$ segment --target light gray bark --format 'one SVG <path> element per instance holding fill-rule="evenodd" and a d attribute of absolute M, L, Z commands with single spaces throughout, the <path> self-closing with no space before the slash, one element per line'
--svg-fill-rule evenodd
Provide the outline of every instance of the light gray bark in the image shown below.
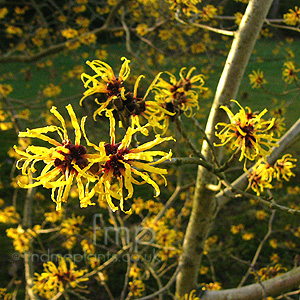
<path fill-rule="evenodd" d="M 201 298 L 201 300 L 260 300 L 271 296 L 275 297 L 276 296 L 298 288 L 300 283 L 300 267 L 298 267 L 280 276 L 258 283 L 239 288 L 215 291 L 207 291 Z"/>

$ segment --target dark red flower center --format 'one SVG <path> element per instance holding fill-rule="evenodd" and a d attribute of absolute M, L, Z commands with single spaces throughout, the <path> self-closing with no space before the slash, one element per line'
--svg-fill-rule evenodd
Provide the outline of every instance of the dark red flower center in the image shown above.
<path fill-rule="evenodd" d="M 56 274 L 57 277 L 59 281 L 60 281 L 64 283 L 66 283 L 71 282 L 76 280 L 75 276 L 68 271 L 65 273 L 60 273 Z"/>
<path fill-rule="evenodd" d="M 250 124 L 243 127 L 240 127 L 240 129 L 247 135 L 243 136 L 243 139 L 245 139 L 245 146 L 249 148 L 252 148 L 253 146 L 252 142 L 256 143 L 256 139 L 253 134 L 254 132 L 254 126 Z M 236 134 L 238 137 L 241 136 L 241 133 L 237 130 L 236 129 Z"/>
<path fill-rule="evenodd" d="M 117 78 L 112 81 L 113 82 L 108 82 L 107 85 L 106 90 L 107 88 L 107 94 L 109 97 L 118 96 L 120 93 L 122 85 L 122 81 L 121 81 Z"/>
<path fill-rule="evenodd" d="M 109 156 L 109 160 L 103 165 L 104 171 L 106 171 L 113 170 L 113 174 L 115 177 L 119 177 L 122 175 L 122 171 L 126 171 L 123 163 L 121 162 L 125 160 L 123 156 L 128 153 L 130 152 L 127 148 L 123 149 L 118 149 L 121 143 L 116 143 L 118 144 L 106 144 L 104 145 L 107 157 L 108 156 Z"/>
<path fill-rule="evenodd" d="M 88 161 L 84 156 L 87 152 L 86 148 L 84 146 L 80 145 L 74 145 L 70 143 L 65 143 L 64 147 L 69 150 L 67 154 L 62 151 L 58 152 L 63 155 L 65 159 L 62 159 L 56 158 L 54 162 L 55 167 L 60 168 L 64 174 L 66 171 L 70 173 L 75 171 L 76 175 L 78 173 L 77 172 L 74 168 L 72 164 L 72 163 L 77 165 L 80 169 L 82 169 L 86 167 L 88 163 Z"/>

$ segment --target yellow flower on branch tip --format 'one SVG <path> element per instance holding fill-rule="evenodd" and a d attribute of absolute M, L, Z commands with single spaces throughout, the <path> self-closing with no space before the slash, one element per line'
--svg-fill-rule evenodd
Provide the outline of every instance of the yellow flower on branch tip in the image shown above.
<path fill-rule="evenodd" d="M 63 292 L 71 288 L 78 288 L 83 289 L 87 287 L 80 284 L 88 280 L 84 275 L 87 271 L 86 269 L 78 270 L 76 265 L 69 259 L 65 259 L 61 256 L 57 256 L 58 260 L 58 267 L 51 261 L 44 263 L 44 269 L 42 274 L 35 273 L 35 277 L 34 281 L 33 290 L 41 296 L 47 298 L 45 299 L 50 299 L 55 296 L 59 292 Z"/>
<path fill-rule="evenodd" d="M 252 88 L 261 88 L 263 84 L 266 84 L 267 82 L 264 78 L 263 70 L 262 72 L 259 68 L 256 72 L 255 70 L 252 71 L 253 73 L 249 75 L 250 83 L 252 86 Z"/>
<path fill-rule="evenodd" d="M 81 207 L 85 207 L 88 205 L 94 205 L 87 198 L 83 201 L 85 194 L 88 190 L 89 183 L 93 178 L 87 174 L 80 173 L 74 168 L 82 169 L 92 165 L 89 160 L 90 156 L 87 152 L 86 147 L 80 144 L 82 133 L 74 111 L 70 104 L 66 108 L 70 116 L 72 125 L 75 132 L 75 142 L 73 145 L 69 138 L 64 118 L 57 110 L 57 108 L 53 106 L 50 111 L 60 122 L 62 127 L 52 125 L 40 128 L 34 129 L 19 133 L 19 137 L 24 138 L 36 138 L 40 140 L 48 142 L 53 147 L 49 148 L 41 146 L 28 145 L 26 151 L 20 150 L 17 146 L 13 146 L 15 150 L 22 158 L 17 161 L 17 168 L 22 170 L 22 175 L 26 175 L 33 180 L 33 183 L 25 184 L 18 182 L 19 186 L 23 188 L 29 188 L 41 185 L 46 188 L 52 188 L 52 193 L 51 198 L 56 204 L 56 209 L 60 211 L 62 202 L 66 202 L 74 179 L 77 181 L 77 186 L 79 190 L 79 196 Z M 36 171 L 35 164 L 43 161 L 45 165 L 39 176 L 35 177 L 33 175 Z M 59 142 L 46 134 L 57 133 L 62 142 Z M 86 178 L 87 183 L 85 188 L 82 181 L 82 177 Z"/>
<path fill-rule="evenodd" d="M 124 61 L 122 65 L 118 76 L 116 77 L 112 69 L 108 64 L 104 62 L 99 60 L 87 61 L 87 64 L 94 70 L 96 74 L 92 76 L 85 73 L 81 74 L 81 79 L 84 84 L 84 87 L 87 89 L 84 93 L 84 95 L 80 101 L 81 105 L 83 101 L 87 97 L 92 95 L 96 93 L 106 94 L 107 96 L 106 101 L 100 103 L 98 102 L 101 106 L 94 114 L 94 116 L 104 110 L 108 105 L 113 97 L 116 97 L 120 95 L 124 100 L 125 98 L 124 94 L 125 90 L 123 86 L 123 82 L 127 79 L 130 73 L 130 68 L 129 66 L 130 60 L 122 56 L 121 60 Z"/>
<path fill-rule="evenodd" d="M 136 279 L 132 280 L 134 281 L 129 282 L 129 296 L 138 297 L 142 296 L 142 294 L 145 289 L 145 283 L 144 285 L 143 281 Z"/>
<path fill-rule="evenodd" d="M 169 81 L 167 81 L 160 77 L 156 83 L 153 88 L 156 94 L 155 99 L 163 108 L 169 111 L 175 115 L 180 113 L 182 110 L 189 118 L 193 113 L 193 108 L 199 109 L 198 100 L 198 94 L 205 90 L 203 76 L 202 74 L 191 76 L 192 72 L 197 68 L 193 67 L 185 75 L 185 67 L 179 71 L 180 78 L 181 79 L 177 80 L 176 76 L 168 72 L 164 72 L 170 76 Z"/>
<path fill-rule="evenodd" d="M 295 5 L 295 10 L 289 9 L 289 12 L 285 14 L 284 15 L 284 21 L 287 25 L 291 25 L 293 26 L 300 22 L 300 7 L 296 6 Z"/>
<path fill-rule="evenodd" d="M 274 187 L 271 183 L 276 170 L 265 161 L 261 159 L 254 165 L 254 166 L 252 170 L 248 175 L 248 179 L 249 181 L 247 189 L 251 188 L 257 195 L 258 197 L 264 190 L 265 189 L 270 189 Z"/>
<path fill-rule="evenodd" d="M 138 97 L 138 93 L 137 92 L 140 81 L 144 76 L 140 75 L 135 82 L 133 94 L 131 93 L 126 93 L 125 96 L 126 100 L 125 102 L 121 99 L 122 103 L 118 104 L 115 102 L 114 103 L 117 108 L 119 104 L 122 110 L 125 106 L 127 112 L 131 115 L 132 122 L 132 126 L 136 125 L 140 128 L 139 115 L 143 116 L 148 121 L 149 125 L 153 127 L 157 127 L 161 129 L 165 129 L 164 124 L 161 124 L 161 121 L 165 122 L 164 121 L 167 116 L 172 116 L 175 114 L 162 107 L 158 102 L 154 101 L 150 101 L 146 100 L 149 93 L 155 85 L 161 73 L 159 73 L 154 79 L 148 88 L 145 94 L 142 98 Z"/>
<path fill-rule="evenodd" d="M 154 140 L 141 145 L 136 148 L 129 149 L 133 135 L 144 130 L 144 127 L 129 127 L 124 137 L 121 142 L 115 144 L 115 120 L 111 110 L 106 110 L 106 115 L 110 121 L 110 143 L 105 144 L 103 141 L 97 146 L 88 141 L 88 145 L 93 146 L 95 150 L 99 152 L 98 156 L 98 162 L 102 167 L 97 174 L 99 177 L 93 190 L 87 196 L 90 200 L 96 192 L 99 196 L 99 202 L 106 200 L 112 210 L 115 211 L 119 208 L 113 204 L 112 198 L 119 200 L 121 210 L 125 212 L 124 207 L 124 202 L 123 189 L 125 188 L 128 193 L 125 200 L 132 197 L 134 192 L 132 183 L 140 185 L 146 183 L 152 185 L 155 190 L 157 197 L 160 193 L 160 189 L 156 182 L 152 179 L 148 173 L 154 173 L 159 174 L 165 179 L 164 175 L 167 174 L 167 170 L 152 166 L 172 158 L 172 152 L 167 153 L 163 151 L 155 150 L 147 151 L 155 146 L 160 144 L 165 141 L 174 140 L 172 137 L 161 138 L 158 134 Z M 79 174 L 85 173 L 86 169 L 81 169 L 74 165 Z M 133 177 L 136 176 L 140 177 L 144 180 L 140 182 Z M 160 156 L 161 158 L 155 161 L 153 157 Z M 95 162 L 97 161 L 96 154 L 94 154 Z M 115 188 L 114 183 L 117 183 L 117 188 Z"/>
<path fill-rule="evenodd" d="M 277 137 L 280 137 L 285 130 L 285 127 L 284 118 L 276 118 L 272 127 L 268 129 L 270 130 L 269 131 L 274 133 Z"/>
<path fill-rule="evenodd" d="M 200 13 L 199 12 L 198 8 L 195 6 L 202 1 L 200 0 L 176 0 L 178 1 L 170 0 L 166 0 L 173 5 L 170 6 L 170 10 L 176 10 L 174 11 L 182 10 L 182 11 L 185 15 L 189 17 L 189 15 L 190 17 L 192 12 L 196 14 Z"/>
<path fill-rule="evenodd" d="M 82 224 L 85 217 L 83 216 L 79 216 L 75 217 L 73 214 L 72 217 L 67 219 L 64 219 L 61 223 L 61 225 L 60 234 L 70 237 L 78 235 L 80 232 L 80 227 Z"/>
<path fill-rule="evenodd" d="M 277 160 L 274 165 L 275 172 L 274 173 L 274 177 L 278 179 L 277 180 L 281 181 L 281 178 L 286 179 L 284 180 L 288 181 L 291 179 L 289 178 L 296 175 L 290 170 L 295 167 L 297 166 L 292 162 L 296 162 L 298 160 L 294 158 L 293 159 L 291 154 L 285 154 L 282 158 Z"/>
<path fill-rule="evenodd" d="M 14 293 L 9 293 L 7 292 L 7 288 L 0 288 L 0 299 L 7 300 L 12 300 L 14 296 Z"/>
<path fill-rule="evenodd" d="M 9 12 L 7 8 L 5 7 L 1 8 L 0 9 L 0 19 L 6 18 L 5 17 Z"/>
<path fill-rule="evenodd" d="M 245 167 L 246 165 L 246 159 L 253 160 L 259 157 L 266 157 L 273 146 L 278 146 L 277 139 L 273 137 L 273 133 L 270 130 L 275 122 L 275 118 L 267 121 L 262 119 L 262 116 L 266 114 L 267 110 L 265 108 L 259 115 L 255 114 L 247 107 L 248 112 L 235 100 L 230 100 L 237 104 L 240 108 L 239 112 L 235 114 L 227 107 L 223 106 L 219 106 L 227 113 L 230 120 L 229 124 L 221 122 L 216 125 L 216 130 L 220 126 L 224 127 L 220 132 L 216 132 L 216 136 L 221 140 L 221 144 L 213 144 L 216 146 L 223 146 L 229 143 L 233 151 L 241 151 L 239 161 L 243 160 L 245 157 Z"/>
<path fill-rule="evenodd" d="M 0 210 L 0 223 L 7 223 L 7 224 L 11 223 L 12 224 L 21 222 L 20 221 L 20 216 L 16 211 L 15 207 L 13 206 L 9 206 L 7 207 L 6 207 L 2 210 Z"/>
<path fill-rule="evenodd" d="M 275 265 L 262 268 L 255 273 L 255 275 L 256 279 L 260 281 L 264 281 L 268 279 L 273 278 L 282 274 L 286 272 L 287 270 L 286 268 L 279 264 L 277 264 Z"/>
<path fill-rule="evenodd" d="M 50 83 L 50 84 L 46 86 L 43 90 L 43 94 L 47 97 L 51 97 L 59 95 L 61 92 L 61 88 L 58 86 L 53 85 L 55 84 Z"/>
<path fill-rule="evenodd" d="M 284 63 L 284 67 L 282 73 L 283 80 L 287 83 L 290 84 L 294 81 L 297 81 L 298 79 L 297 74 L 300 70 L 300 69 L 296 69 L 294 62 L 290 61 Z"/>
<path fill-rule="evenodd" d="M 12 86 L 8 84 L 0 84 L 0 97 L 7 97 L 7 95 L 9 95 L 13 90 Z"/>
<path fill-rule="evenodd" d="M 32 229 L 29 228 L 25 230 L 19 224 L 17 228 L 10 228 L 6 230 L 6 232 L 7 236 L 13 239 L 13 243 L 15 250 L 19 252 L 19 253 L 23 253 L 26 252 L 30 250 L 31 243 L 34 237 L 36 237 L 40 227 L 41 226 L 37 225 Z"/>
<path fill-rule="evenodd" d="M 202 20 L 202 21 L 206 22 L 210 20 L 216 15 L 217 15 L 217 8 L 212 5 L 207 5 L 203 7 L 203 10 L 199 10 L 200 14 L 199 14 Z"/>

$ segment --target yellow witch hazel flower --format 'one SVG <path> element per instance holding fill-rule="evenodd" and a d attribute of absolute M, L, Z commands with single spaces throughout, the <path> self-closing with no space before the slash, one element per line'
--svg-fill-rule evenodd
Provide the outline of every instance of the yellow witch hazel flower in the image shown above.
<path fill-rule="evenodd" d="M 215 143 L 215 146 L 223 146 L 229 143 L 232 150 L 241 152 L 239 159 L 241 162 L 245 157 L 245 167 L 247 159 L 252 160 L 258 158 L 267 156 L 273 146 L 278 146 L 277 141 L 279 140 L 275 138 L 270 130 L 274 126 L 275 118 L 267 121 L 262 119 L 262 116 L 266 114 L 267 109 L 264 109 L 259 115 L 255 114 L 247 107 L 248 112 L 235 100 L 230 100 L 237 104 L 240 108 L 239 112 L 235 114 L 226 106 L 219 106 L 226 111 L 230 120 L 229 124 L 221 122 L 216 125 L 216 130 L 220 125 L 224 128 L 220 131 L 215 134 L 221 141 L 220 145 Z"/>
<path fill-rule="evenodd" d="M 275 172 L 274 168 L 265 161 L 261 159 L 254 165 L 254 166 L 251 172 L 248 176 L 248 181 L 249 181 L 247 189 L 251 188 L 257 195 L 258 197 L 264 190 L 265 189 L 270 189 L 274 187 L 271 183 L 272 180 Z"/>
<path fill-rule="evenodd" d="M 140 127 L 139 116 L 145 117 L 150 126 L 159 128 L 160 129 L 164 129 L 164 127 L 162 123 L 167 116 L 173 116 L 174 114 L 161 106 L 157 101 L 152 101 L 146 99 L 150 92 L 156 84 L 157 80 L 161 74 L 160 72 L 154 79 L 148 88 L 143 97 L 138 97 L 138 87 L 140 82 L 144 75 L 140 75 L 137 79 L 134 86 L 133 93 L 129 92 L 125 93 L 125 100 L 120 97 L 114 99 L 114 106 L 120 117 L 122 121 L 123 126 L 126 125 L 127 119 L 131 118 L 132 125 L 133 123 Z M 144 129 L 143 133 L 147 133 Z"/>
<path fill-rule="evenodd" d="M 199 3 L 201 3 L 201 0 L 175 0 L 177 1 L 172 0 L 166 0 L 173 5 L 169 9 L 172 10 L 178 11 L 176 10 L 181 9 L 183 13 L 190 17 L 191 13 L 199 13 L 199 11 L 197 7 L 195 6 Z"/>
<path fill-rule="evenodd" d="M 84 86 L 87 89 L 84 93 L 84 97 L 80 100 L 80 104 L 82 104 L 82 101 L 87 97 L 98 93 L 107 95 L 107 98 L 103 103 L 96 99 L 96 102 L 100 104 L 100 108 L 95 111 L 94 117 L 108 106 L 112 99 L 116 97 L 121 96 L 121 98 L 125 99 L 124 93 L 125 89 L 123 86 L 124 81 L 127 79 L 130 73 L 130 68 L 129 66 L 130 60 L 122 56 L 121 60 L 124 61 L 121 68 L 118 76 L 116 77 L 112 68 L 108 64 L 104 62 L 99 60 L 87 61 L 87 64 L 94 70 L 96 74 L 92 76 L 85 73 L 84 72 L 81 76 Z"/>
<path fill-rule="evenodd" d="M 193 71 L 197 68 L 193 67 L 186 73 L 186 68 L 182 67 L 179 73 L 180 78 L 181 79 L 177 80 L 176 76 L 168 72 L 164 72 L 170 76 L 168 81 L 164 79 L 160 76 L 157 82 L 153 87 L 153 89 L 156 94 L 155 99 L 158 104 L 170 113 L 166 114 L 161 112 L 156 114 L 155 116 L 158 121 L 164 120 L 163 124 L 164 132 L 167 130 L 169 124 L 169 120 L 173 121 L 181 112 L 184 112 L 187 117 L 191 117 L 194 113 L 194 109 L 199 109 L 198 96 L 204 91 L 208 89 L 204 87 L 204 80 L 202 74 L 192 76 Z"/>
<path fill-rule="evenodd" d="M 87 271 L 86 269 L 78 270 L 76 265 L 69 259 L 65 259 L 61 256 L 57 256 L 58 258 L 58 267 L 51 261 L 44 263 L 44 272 L 40 274 L 35 273 L 35 278 L 33 288 L 33 290 L 41 296 L 47 299 L 51 299 L 60 292 L 62 293 L 70 289 L 78 288 L 82 289 L 86 288 L 80 284 L 88 280 L 84 275 Z"/>
<path fill-rule="evenodd" d="M 253 74 L 249 74 L 250 83 L 253 89 L 256 88 L 261 88 L 263 84 L 266 84 L 267 82 L 264 78 L 263 70 L 262 72 L 259 68 L 257 71 L 253 70 Z"/>
<path fill-rule="evenodd" d="M 290 84 L 294 81 L 297 81 L 298 79 L 297 74 L 300 70 L 300 69 L 296 69 L 294 62 L 290 61 L 284 63 L 284 67 L 282 73 L 282 77 L 285 82 L 289 84 Z"/>
<path fill-rule="evenodd" d="M 16 211 L 15 207 L 13 206 L 9 206 L 7 207 L 6 207 L 2 210 L 0 210 L 0 223 L 5 223 L 9 224 L 9 223 L 13 224 L 21 222 L 20 221 L 20 216 Z"/>
<path fill-rule="evenodd" d="M 186 115 L 191 116 L 193 112 L 193 108 L 199 109 L 198 100 L 198 93 L 194 90 L 196 89 L 200 92 L 206 89 L 203 85 L 204 85 L 203 75 L 202 74 L 191 76 L 193 71 L 197 68 L 194 67 L 189 70 L 187 74 L 185 74 L 186 68 L 184 67 L 179 71 L 180 78 L 179 80 L 172 74 L 168 72 L 164 72 L 170 76 L 170 80 L 166 81 L 160 77 L 154 88 L 156 91 L 156 98 L 160 103 L 162 99 L 166 102 L 165 107 L 172 112 L 177 110 L 181 110 L 185 112 Z"/>
<path fill-rule="evenodd" d="M 18 137 L 32 138 L 36 138 L 49 143 L 52 147 L 35 146 L 31 145 L 24 151 L 14 145 L 14 150 L 23 157 L 17 161 L 17 168 L 22 169 L 22 175 L 26 175 L 33 180 L 33 183 L 25 184 L 18 182 L 19 186 L 25 188 L 29 188 L 43 185 L 43 187 L 52 189 L 51 199 L 56 203 L 56 209 L 60 211 L 62 202 L 66 202 L 73 182 L 75 177 L 77 182 L 81 207 L 85 207 L 92 204 L 88 199 L 83 200 L 85 193 L 88 190 L 89 178 L 85 189 L 82 181 L 83 173 L 78 173 L 77 169 L 82 169 L 89 165 L 89 160 L 90 156 L 84 146 L 80 145 L 80 141 L 82 136 L 81 130 L 74 111 L 70 104 L 66 108 L 70 116 L 72 125 L 75 131 L 75 141 L 74 145 L 69 138 L 64 119 L 54 106 L 50 110 L 60 122 L 62 127 L 55 126 L 53 125 L 35 129 L 29 129 L 25 132 L 20 132 Z M 38 177 L 33 176 L 36 171 L 35 164 L 38 162 L 43 162 L 46 164 Z M 61 140 L 60 142 L 47 135 L 47 133 L 57 133 Z M 74 166 L 78 167 L 75 170 Z"/>
<path fill-rule="evenodd" d="M 288 181 L 291 179 L 289 178 L 296 175 L 290 170 L 295 167 L 297 166 L 292 162 L 296 162 L 298 160 L 294 158 L 293 159 L 291 154 L 286 154 L 280 159 L 279 159 L 275 162 L 274 167 L 275 172 L 274 177 L 277 178 L 278 181 L 281 181 L 281 177 L 282 178 L 287 181 Z"/>
<path fill-rule="evenodd" d="M 12 293 L 8 293 L 6 288 L 0 288 L 0 299 L 7 300 L 12 300 L 14 296 L 14 294 Z"/>
<path fill-rule="evenodd" d="M 290 8 L 288 13 L 284 14 L 284 22 L 288 25 L 296 26 L 299 22 L 300 24 L 300 7 L 297 6 L 296 5 L 294 10 L 291 9 Z"/>
<path fill-rule="evenodd" d="M 296 166 L 293 162 L 297 161 L 297 159 L 293 158 L 291 154 L 285 154 L 282 158 L 278 159 L 273 165 L 269 165 L 265 160 L 261 159 L 254 165 L 252 170 L 248 176 L 249 183 L 247 189 L 251 188 L 259 197 L 266 187 L 269 189 L 273 188 L 272 181 L 274 179 L 280 181 L 283 179 L 289 181 L 291 177 L 296 175 L 290 170 Z"/>
<path fill-rule="evenodd" d="M 129 149 L 133 135 L 138 132 L 142 132 L 146 127 L 135 126 L 135 124 L 128 128 L 124 137 L 121 142 L 115 144 L 115 120 L 111 110 L 106 110 L 106 115 L 110 121 L 110 143 L 101 142 L 98 146 L 88 141 L 88 145 L 93 147 L 98 153 L 98 161 L 102 168 L 94 175 L 99 177 L 94 188 L 86 197 L 90 199 L 98 192 L 100 202 L 106 200 L 112 210 L 115 211 L 119 208 L 113 204 L 112 198 L 119 200 L 121 210 L 125 212 L 124 207 L 124 202 L 123 187 L 129 192 L 124 200 L 132 197 L 134 192 L 132 184 L 142 184 L 147 183 L 153 186 L 156 192 L 155 196 L 160 195 L 160 190 L 157 184 L 150 176 L 147 172 L 159 174 L 164 178 L 164 175 L 167 174 L 167 170 L 152 166 L 171 158 L 172 152 L 167 153 L 163 151 L 155 150 L 148 150 L 165 141 L 174 140 L 172 137 L 161 138 L 158 134 L 154 140 L 141 145 L 136 148 Z M 73 166 L 80 174 L 84 174 L 89 167 L 81 169 L 77 166 Z M 142 177 L 143 181 L 139 182 L 134 176 Z M 154 162 L 155 156 L 160 156 L 162 157 Z M 97 161 L 95 153 L 93 162 Z M 114 184 L 114 183 L 117 183 L 117 189 Z"/>
<path fill-rule="evenodd" d="M 41 226 L 37 225 L 32 229 L 28 229 L 24 230 L 21 225 L 17 225 L 19 226 L 16 228 L 10 228 L 6 230 L 7 236 L 13 239 L 13 243 L 15 250 L 21 253 L 23 253 L 27 251 L 29 251 L 32 239 L 35 237 L 37 237 L 38 231 L 40 227 Z"/>
<path fill-rule="evenodd" d="M 129 282 L 129 292 L 128 296 L 131 297 L 141 297 L 143 292 L 145 291 L 145 285 L 143 281 L 138 279 L 134 279 L 134 280 Z"/>
<path fill-rule="evenodd" d="M 189 294 L 185 294 L 181 299 L 182 300 L 201 300 L 199 299 L 201 298 L 197 297 L 196 292 L 196 290 L 192 290 Z"/>

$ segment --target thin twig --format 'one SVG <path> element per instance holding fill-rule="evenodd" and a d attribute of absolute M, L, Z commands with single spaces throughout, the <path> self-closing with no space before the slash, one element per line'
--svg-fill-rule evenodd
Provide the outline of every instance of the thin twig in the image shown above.
<path fill-rule="evenodd" d="M 205 159 L 201 152 L 194 146 L 192 142 L 188 137 L 185 132 L 182 128 L 182 123 L 180 119 L 181 118 L 175 118 L 175 122 L 176 128 L 181 135 L 184 139 L 185 141 L 191 149 L 194 154 L 198 157 L 202 158 L 204 161 Z"/>
<path fill-rule="evenodd" d="M 163 293 L 170 288 L 176 279 L 176 278 L 178 274 L 182 268 L 183 267 L 183 263 L 177 266 L 177 268 L 172 276 L 169 280 L 168 282 L 164 287 L 157 291 L 151 294 L 141 298 L 135 299 L 138 300 L 145 300 L 152 299 L 157 296 Z"/>
<path fill-rule="evenodd" d="M 251 271 L 252 270 L 253 270 L 256 263 L 263 247 L 266 242 L 268 239 L 272 232 L 272 226 L 274 219 L 276 211 L 273 208 L 271 216 L 269 220 L 268 229 L 267 233 L 263 239 L 260 243 L 258 247 L 250 265 L 245 275 L 238 286 L 239 287 L 243 286 L 247 279 Z"/>
<path fill-rule="evenodd" d="M 191 26 L 200 28 L 214 32 L 220 34 L 230 36 L 235 36 L 236 31 L 230 31 L 216 28 L 206 25 L 198 23 L 196 23 L 186 22 L 179 17 L 179 13 L 178 10 L 175 14 L 175 18 L 178 22 L 182 24 Z"/>

